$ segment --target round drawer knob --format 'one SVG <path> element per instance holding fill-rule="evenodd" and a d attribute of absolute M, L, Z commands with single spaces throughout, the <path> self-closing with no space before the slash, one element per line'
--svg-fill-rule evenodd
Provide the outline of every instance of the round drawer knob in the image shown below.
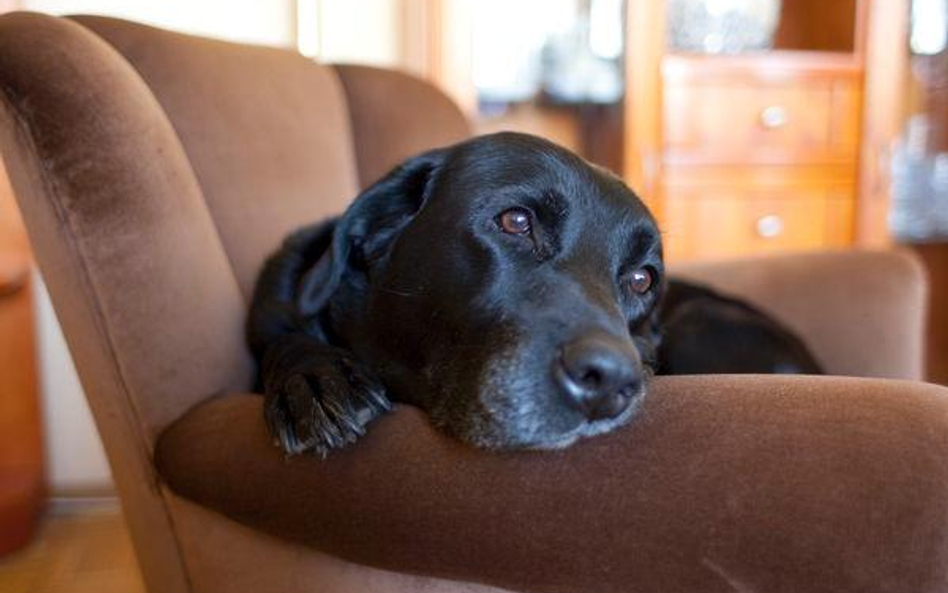
<path fill-rule="evenodd" d="M 765 239 L 772 239 L 780 236 L 784 229 L 784 222 L 780 216 L 776 215 L 767 215 L 758 219 L 756 225 L 756 229 L 759 236 Z"/>
<path fill-rule="evenodd" d="M 785 126 L 788 122 L 788 114 L 784 107 L 777 105 L 765 107 L 760 113 L 759 120 L 762 126 L 767 129 L 776 129 Z"/>

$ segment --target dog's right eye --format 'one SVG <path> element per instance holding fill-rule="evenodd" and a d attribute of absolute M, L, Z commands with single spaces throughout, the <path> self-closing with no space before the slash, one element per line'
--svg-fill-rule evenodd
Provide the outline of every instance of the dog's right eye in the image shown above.
<path fill-rule="evenodd" d="M 630 274 L 627 283 L 630 289 L 635 293 L 640 295 L 644 294 L 650 290 L 654 283 L 654 275 L 651 269 L 647 267 L 643 267 L 635 270 Z"/>
<path fill-rule="evenodd" d="M 517 235 L 527 235 L 531 233 L 532 229 L 532 222 L 530 212 L 521 208 L 511 208 L 501 213 L 497 218 L 497 222 L 502 231 L 508 234 Z"/>

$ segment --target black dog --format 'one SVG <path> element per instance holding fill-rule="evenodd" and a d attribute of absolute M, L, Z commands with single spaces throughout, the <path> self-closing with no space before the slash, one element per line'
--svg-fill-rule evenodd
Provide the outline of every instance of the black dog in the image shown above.
<path fill-rule="evenodd" d="M 473 445 L 489 448 L 561 448 L 581 437 L 612 430 L 631 418 L 657 360 L 660 337 L 658 307 L 665 285 L 659 230 L 646 207 L 617 177 L 540 138 L 501 132 L 413 157 L 360 195 L 340 218 L 298 231 L 266 264 L 254 295 L 249 326 L 250 345 L 258 361 L 268 423 L 287 452 L 326 452 L 356 439 L 367 424 L 397 400 L 422 407 L 439 428 Z"/>
<path fill-rule="evenodd" d="M 659 374 L 767 373 L 780 374 L 822 374 L 821 367 L 800 339 L 776 321 L 746 302 L 722 295 L 707 288 L 677 280 L 669 280 L 660 310 L 661 342 L 659 348 Z"/>

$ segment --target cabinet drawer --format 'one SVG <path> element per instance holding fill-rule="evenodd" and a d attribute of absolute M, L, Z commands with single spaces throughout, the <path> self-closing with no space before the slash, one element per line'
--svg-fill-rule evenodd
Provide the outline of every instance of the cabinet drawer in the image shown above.
<path fill-rule="evenodd" d="M 857 154 L 860 106 L 858 83 L 854 79 L 829 77 L 787 82 L 691 80 L 673 80 L 666 83 L 663 107 L 665 149 L 664 158 L 667 164 L 821 164 L 854 162 Z"/>
<path fill-rule="evenodd" d="M 733 189 L 673 186 L 665 188 L 661 226 L 667 259 L 702 259 L 825 248 L 842 247 L 851 244 L 853 228 L 853 193 L 821 188 L 780 187 L 757 187 Z"/>

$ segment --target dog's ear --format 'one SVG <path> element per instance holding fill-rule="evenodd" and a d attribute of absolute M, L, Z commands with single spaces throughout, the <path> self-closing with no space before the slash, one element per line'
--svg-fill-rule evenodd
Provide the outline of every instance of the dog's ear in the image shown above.
<path fill-rule="evenodd" d="M 331 245 L 316 264 L 302 277 L 297 296 L 297 307 L 303 316 L 309 317 L 317 314 L 328 302 L 344 277 L 355 268 L 362 268 L 385 254 L 394 240 L 426 202 L 431 186 L 430 181 L 444 161 L 445 151 L 440 149 L 431 151 L 407 160 L 358 196 L 335 224 Z"/>

